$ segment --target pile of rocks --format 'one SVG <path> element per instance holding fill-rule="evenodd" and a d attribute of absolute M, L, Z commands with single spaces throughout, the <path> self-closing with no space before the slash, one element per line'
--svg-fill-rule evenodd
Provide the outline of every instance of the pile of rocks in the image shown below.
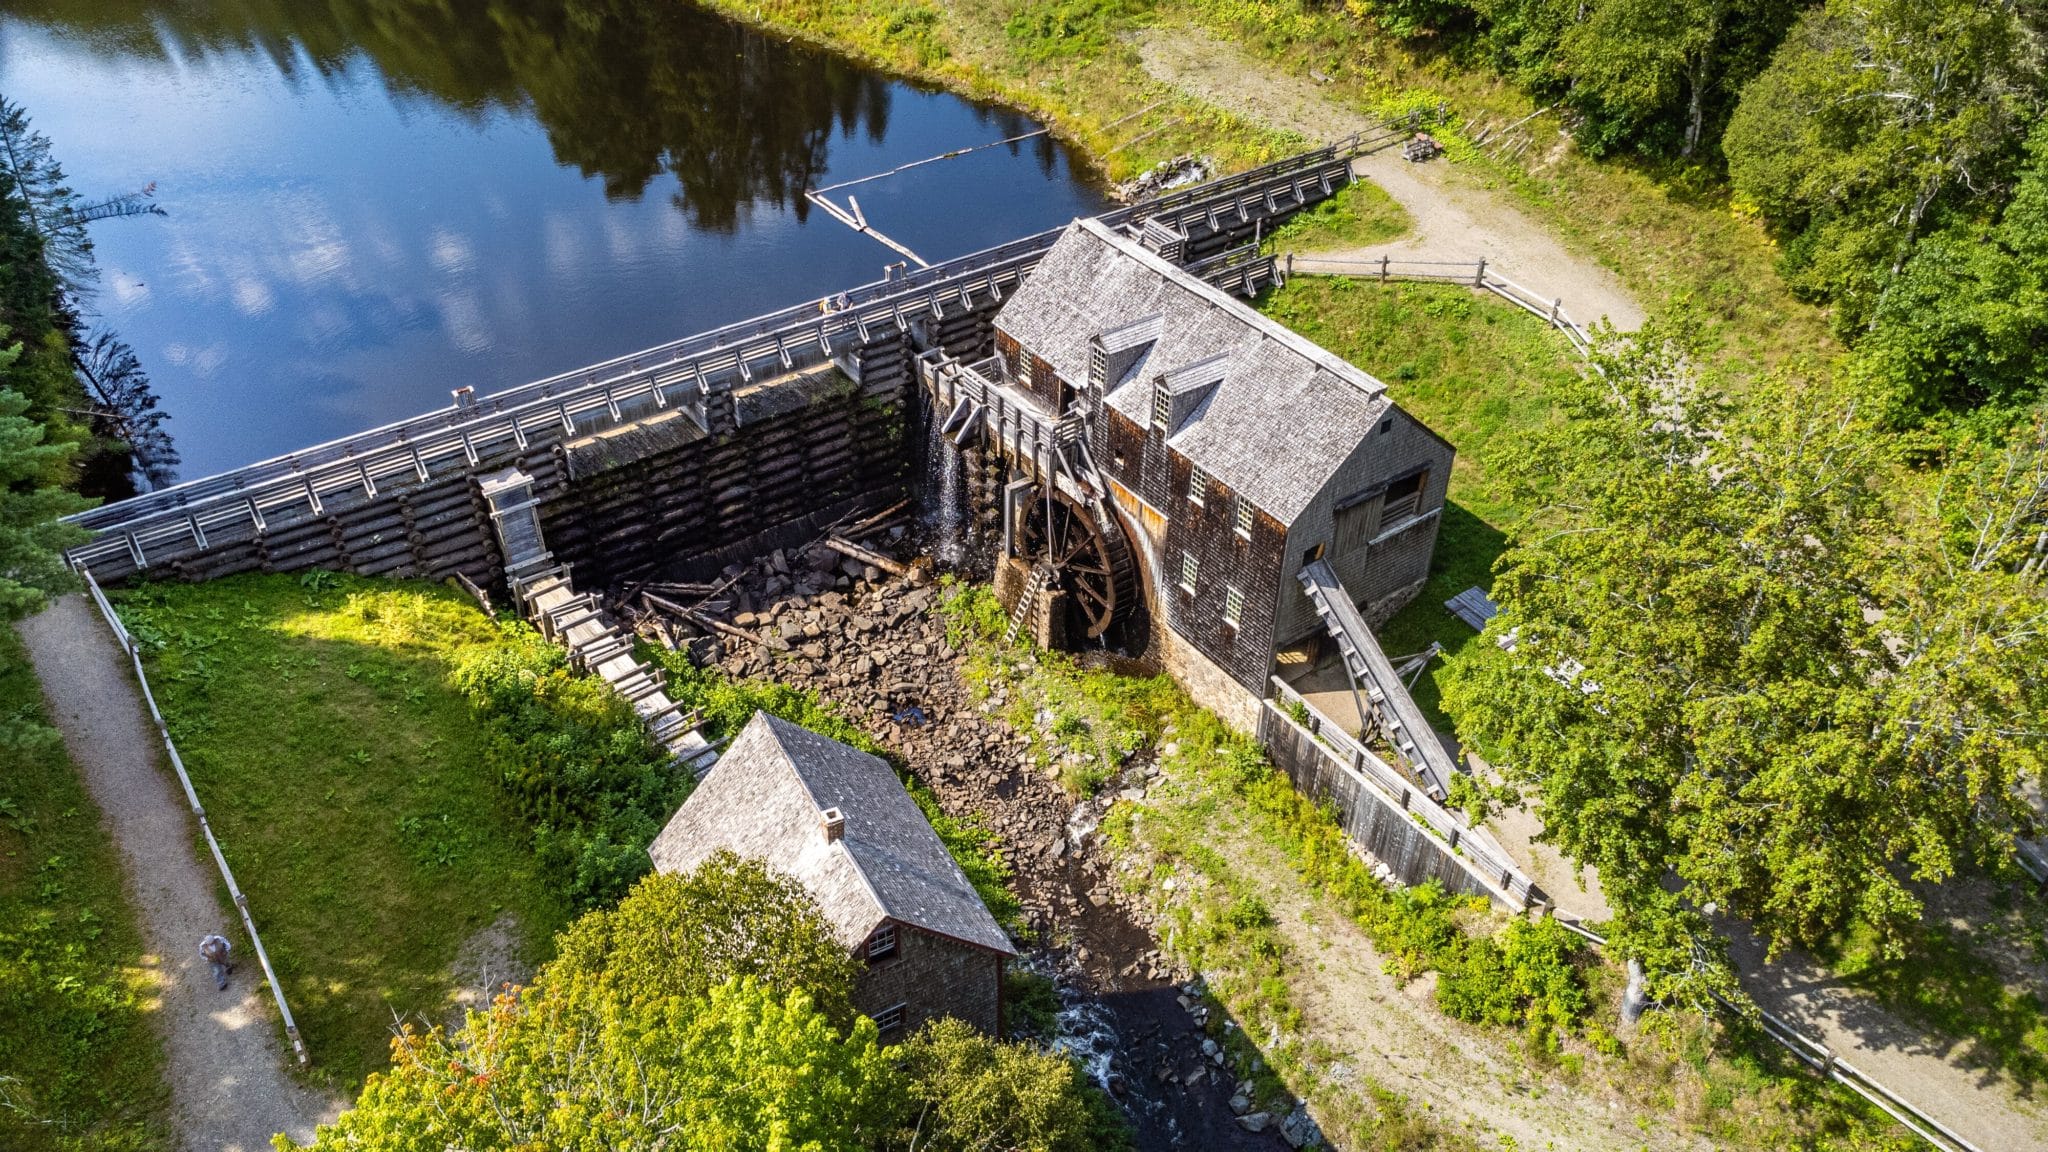
<path fill-rule="evenodd" d="M 1247 1088 L 1221 1069 L 1222 1053 L 1203 1031 L 1207 1009 L 1174 986 L 1190 976 L 1158 947 L 1143 902 L 1124 893 L 1097 828 L 1117 799 L 1141 800 L 1160 775 L 1152 755 L 1134 755 L 1098 796 L 1075 798 L 1037 761 L 1031 736 L 1005 720 L 1006 688 L 981 701 L 961 675 L 968 654 L 949 641 L 928 565 L 884 555 L 901 575 L 820 546 L 780 552 L 723 571 L 714 596 L 684 605 L 698 619 L 642 610 L 642 619 L 664 637 L 735 678 L 766 678 L 816 693 L 870 733 L 931 790 L 946 813 L 974 820 L 996 836 L 1013 873 L 1028 932 L 1020 944 L 1075 993 L 1100 998 L 1112 991 L 1125 1068 L 1153 1068 L 1151 1080 L 1119 1071 L 1105 1079 L 1139 1119 L 1141 1147 L 1175 1147 L 1172 1135 L 1149 1141 L 1145 1132 L 1196 1132 L 1202 1148 L 1271 1147 L 1286 1127 L 1242 1123 L 1251 1106 Z M 911 541 L 900 531 L 874 546 L 898 554 L 910 551 Z M 1031 656 L 1020 656 L 1020 672 L 1029 672 Z M 1244 1095 L 1243 1110 L 1229 1102 Z"/>

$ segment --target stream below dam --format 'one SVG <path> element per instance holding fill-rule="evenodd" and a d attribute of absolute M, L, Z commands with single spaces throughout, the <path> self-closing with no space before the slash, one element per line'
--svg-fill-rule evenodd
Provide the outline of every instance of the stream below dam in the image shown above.
<path fill-rule="evenodd" d="M 442 406 L 463 385 L 485 394 L 876 279 L 899 255 L 805 201 L 804 190 L 890 170 L 911 161 L 1029 133 L 1039 126 L 1017 113 L 898 81 L 835 55 L 761 34 L 681 2 L 558 5 L 535 0 L 459 0 L 427 4 L 16 0 L 0 11 L 0 94 L 23 107 L 87 200 L 152 186 L 166 216 L 98 222 L 91 231 L 101 276 L 87 321 L 132 343 L 158 390 L 186 479 L 213 473 Z M 872 225 L 929 261 L 943 260 L 1102 210 L 1104 191 L 1060 143 L 1041 135 L 923 166 L 849 190 Z"/>

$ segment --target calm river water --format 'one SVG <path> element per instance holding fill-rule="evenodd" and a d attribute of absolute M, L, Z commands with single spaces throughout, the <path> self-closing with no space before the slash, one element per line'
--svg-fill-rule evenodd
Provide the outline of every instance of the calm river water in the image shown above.
<path fill-rule="evenodd" d="M 100 222 L 93 232 L 102 278 L 95 318 L 133 343 L 158 386 L 188 479 L 443 405 L 457 385 L 489 390 L 637 349 L 877 277 L 893 254 L 805 203 L 802 190 L 1033 129 L 1023 117 L 894 81 L 843 60 L 744 30 L 675 0 L 369 2 L 9 0 L 0 5 L 0 93 L 24 106 L 84 196 L 155 185 L 168 217 Z M 934 262 L 1100 210 L 1103 199 L 1058 145 L 1043 137 L 919 168 L 855 190 L 872 224 Z"/>

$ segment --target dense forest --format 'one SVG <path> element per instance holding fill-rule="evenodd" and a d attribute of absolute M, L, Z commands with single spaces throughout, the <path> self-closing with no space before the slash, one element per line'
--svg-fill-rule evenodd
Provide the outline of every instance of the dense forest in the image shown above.
<path fill-rule="evenodd" d="M 1893 429 L 1940 427 L 1965 416 L 2001 425 L 2038 397 L 2048 346 L 2042 337 L 2048 254 L 2048 129 L 2041 128 L 2043 15 L 2038 4 L 1971 0 L 1828 0 L 1820 4 L 1754 0 L 1382 0 L 1370 10 L 1387 30 L 1466 64 L 1493 68 L 1565 113 L 1580 146 L 1594 155 L 1626 155 L 1725 181 L 1738 210 L 1756 213 L 1781 246 L 1781 272 L 1800 295 L 1831 308 L 1837 333 L 1853 351 L 1849 373 L 1874 391 Z"/>

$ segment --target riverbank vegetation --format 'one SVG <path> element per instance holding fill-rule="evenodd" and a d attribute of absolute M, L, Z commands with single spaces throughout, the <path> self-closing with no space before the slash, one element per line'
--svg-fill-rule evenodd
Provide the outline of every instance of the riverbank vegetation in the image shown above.
<path fill-rule="evenodd" d="M 48 718 L 26 653 L 13 631 L 0 626 L 0 1146 L 19 1152 L 146 1152 L 169 1143 L 162 1044 L 148 1018 L 155 980 L 126 890 L 117 849 L 105 839 L 100 815 Z"/>
<path fill-rule="evenodd" d="M 1435 1062 L 1473 1037 L 1451 1040 L 1461 1025 L 1520 1055 L 1521 1076 L 1611 1098 L 1736 1148 L 1887 1149 L 1907 1146 L 1884 1118 L 1841 1089 L 1818 1083 L 1739 1021 L 1725 1028 L 1690 1014 L 1653 1015 L 1643 1029 L 1623 1040 L 1611 1031 L 1622 980 L 1618 970 L 1553 921 L 1528 922 L 1494 914 L 1483 901 L 1381 884 L 1352 851 L 1332 812 L 1301 795 L 1252 740 L 1227 728 L 1165 677 L 1138 678 L 1085 667 L 1070 657 L 1002 644 L 1003 616 L 986 588 L 954 585 L 941 608 L 969 655 L 962 673 L 984 699 L 1002 698 L 1006 715 L 1037 740 L 1048 764 L 1075 748 L 1124 764 L 1121 750 L 1164 769 L 1135 800 L 1127 791 L 1101 824 L 1125 889 L 1146 899 L 1160 916 L 1160 943 L 1201 976 L 1213 1011 L 1206 1025 L 1241 1077 L 1258 1084 L 1261 1104 L 1306 1096 L 1341 1147 L 1471 1149 L 1504 1146 L 1485 1119 L 1523 1122 L 1475 1098 L 1459 1109 L 1409 1097 L 1378 1076 L 1391 1051 Z M 1444 1017 L 1419 1037 L 1399 1037 L 1358 1023 L 1344 1006 L 1418 994 Z"/>
<path fill-rule="evenodd" d="M 676 1146 L 708 1150 L 791 1147 L 850 1152 L 1015 1148 L 1059 1152 L 1114 1151 L 1129 1145 L 1119 1117 L 1065 1056 L 989 1039 L 954 1021 L 935 1022 L 893 1048 L 881 1047 L 874 1022 L 850 1008 L 855 963 L 802 887 L 753 863 L 722 852 L 685 875 L 647 877 L 614 910 L 592 912 L 568 927 L 557 942 L 558 957 L 526 987 L 501 996 L 457 1030 L 411 1029 L 393 1043 L 393 1068 L 372 1076 L 355 1108 L 318 1132 L 312 1148 L 350 1149 L 364 1146 Z"/>

